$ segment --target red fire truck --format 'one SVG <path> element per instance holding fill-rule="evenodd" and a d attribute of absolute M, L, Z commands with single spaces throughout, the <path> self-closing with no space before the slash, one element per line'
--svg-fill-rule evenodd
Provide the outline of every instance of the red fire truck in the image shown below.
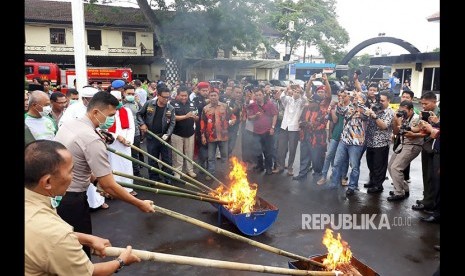
<path fill-rule="evenodd" d="M 31 60 L 25 62 L 25 75 L 28 82 L 32 83 L 33 79 L 38 77 L 42 80 L 46 80 L 50 81 L 51 85 L 61 85 L 65 84 L 67 88 L 74 88 L 75 73 L 75 69 L 60 69 L 57 64 L 53 63 L 36 62 Z M 128 68 L 93 67 L 87 67 L 87 75 L 89 83 L 96 82 L 102 82 L 103 89 L 105 89 L 110 85 L 113 80 L 120 79 L 126 80 L 128 82 L 132 81 L 132 69 Z"/>

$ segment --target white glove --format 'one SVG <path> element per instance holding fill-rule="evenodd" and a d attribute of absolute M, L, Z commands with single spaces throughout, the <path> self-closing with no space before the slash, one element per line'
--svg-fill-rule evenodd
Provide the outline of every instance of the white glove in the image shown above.
<path fill-rule="evenodd" d="M 169 135 L 165 134 L 162 136 L 162 138 L 165 142 L 169 137 Z"/>

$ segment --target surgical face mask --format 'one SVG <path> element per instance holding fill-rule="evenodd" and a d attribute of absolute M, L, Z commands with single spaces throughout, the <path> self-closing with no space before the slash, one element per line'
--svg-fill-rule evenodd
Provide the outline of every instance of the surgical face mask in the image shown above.
<path fill-rule="evenodd" d="M 80 100 L 77 100 L 71 99 L 69 103 L 69 105 L 71 105 L 78 102 Z"/>
<path fill-rule="evenodd" d="M 57 208 L 59 206 L 62 199 L 62 196 L 54 196 L 56 197 L 52 197 L 51 200 L 51 205 L 53 208 Z"/>
<path fill-rule="evenodd" d="M 99 128 L 102 129 L 107 129 L 111 127 L 114 124 L 115 120 L 114 116 L 106 116 L 105 122 L 101 123 L 97 118 L 96 116 L 96 118 L 99 123 Z M 104 115 L 100 110 L 99 112 Z"/>
<path fill-rule="evenodd" d="M 53 108 L 49 105 L 50 106 L 44 106 L 42 107 L 43 111 L 39 111 L 39 114 L 43 117 L 47 116 L 51 113 L 52 109 Z"/>
<path fill-rule="evenodd" d="M 119 103 L 116 108 L 117 110 L 121 109 L 123 105 L 122 102 L 119 102 Z"/>
<path fill-rule="evenodd" d="M 135 100 L 135 96 L 133 95 L 127 95 L 126 98 L 127 101 L 130 102 L 134 102 Z"/>

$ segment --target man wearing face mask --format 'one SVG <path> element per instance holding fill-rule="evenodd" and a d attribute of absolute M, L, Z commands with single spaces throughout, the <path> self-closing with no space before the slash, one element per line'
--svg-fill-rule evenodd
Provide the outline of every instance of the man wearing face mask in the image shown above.
<path fill-rule="evenodd" d="M 47 94 L 42 91 L 36 90 L 31 93 L 29 101 L 29 109 L 25 116 L 25 124 L 31 132 L 35 140 L 42 139 L 51 140 L 55 137 L 56 129 L 55 125 L 52 119 L 48 116 L 52 109 L 50 100 Z"/>
<path fill-rule="evenodd" d="M 119 103 L 114 117 L 115 119 L 113 125 L 107 131 L 112 134 L 115 140 L 111 145 L 112 148 L 126 155 L 131 155 L 131 150 L 130 145 L 134 142 L 135 125 L 132 113 L 128 108 L 123 107 L 122 100 L 122 95 L 120 91 L 114 91 L 109 92 L 118 99 Z M 132 161 L 108 151 L 108 156 L 112 169 L 129 175 L 133 175 L 132 165 Z M 114 176 L 115 180 L 131 184 L 134 183 L 132 179 L 120 176 Z M 124 188 L 134 196 L 138 194 L 131 188 Z"/>
<path fill-rule="evenodd" d="M 123 96 L 124 96 L 123 102 L 123 106 L 131 110 L 134 120 L 135 124 L 135 128 L 133 145 L 140 148 L 141 136 L 139 126 L 144 123 L 137 120 L 137 113 L 142 107 L 140 100 L 136 99 L 135 92 L 135 87 L 129 85 L 125 85 L 124 90 Z M 143 154 L 131 148 L 131 156 L 145 163 Z M 140 176 L 140 165 L 132 161 L 133 173 L 136 176 Z"/>
<path fill-rule="evenodd" d="M 119 103 L 117 99 L 109 93 L 103 92 L 97 92 L 88 104 L 85 116 L 79 119 L 68 121 L 62 125 L 56 135 L 55 140 L 62 143 L 72 153 L 74 160 L 73 175 L 73 179 L 57 210 L 59 215 L 67 222 L 74 227 L 75 231 L 92 234 L 92 227 L 87 198 L 86 191 L 90 183 L 98 183 L 102 189 L 113 197 L 124 201 L 137 207 L 143 212 L 154 212 L 151 201 L 138 199 L 127 192 L 123 187 L 116 183 L 112 171 L 108 158 L 106 146 L 97 132 L 95 128 L 108 129 L 114 124 L 114 116 Z M 87 254 L 90 258 L 90 248 L 85 248 Z"/>
<path fill-rule="evenodd" d="M 115 259 L 110 261 L 92 264 L 82 249 L 83 244 L 89 245 L 97 255 L 104 257 L 104 249 L 111 245 L 108 239 L 73 231 L 73 228 L 58 216 L 55 209 L 59 203 L 58 197 L 62 196 L 71 182 L 72 176 L 73 158 L 70 152 L 61 144 L 55 141 L 41 140 L 27 145 L 25 149 L 25 169 L 24 173 L 25 187 L 25 267 L 25 275 L 109 275 L 120 270 L 123 266 L 127 266 L 135 262 L 140 262 L 140 258 L 133 254 L 130 245 Z"/>
<path fill-rule="evenodd" d="M 79 102 L 79 94 L 77 90 L 72 88 L 67 90 L 66 96 L 68 103 L 66 107 L 67 108 L 72 105 L 78 102 Z"/>
<path fill-rule="evenodd" d="M 87 108 L 86 108 L 89 102 L 94 95 L 94 94 L 98 92 L 99 91 L 95 88 L 91 86 L 84 86 L 80 91 L 82 99 L 82 101 L 79 101 L 71 105 L 70 101 L 70 106 L 66 109 L 58 123 L 58 128 L 60 128 L 63 123 L 74 118 L 79 118 L 83 117 L 86 112 Z"/>

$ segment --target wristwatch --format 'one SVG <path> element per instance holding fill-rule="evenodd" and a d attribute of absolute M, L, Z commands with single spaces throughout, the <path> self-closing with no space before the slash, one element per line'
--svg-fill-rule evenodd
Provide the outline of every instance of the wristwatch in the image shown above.
<path fill-rule="evenodd" d="M 116 269 L 115 273 L 119 272 L 119 270 L 121 270 L 125 265 L 124 261 L 120 258 L 119 257 L 116 259 L 115 260 L 119 262 L 119 266 L 117 270 Z"/>

